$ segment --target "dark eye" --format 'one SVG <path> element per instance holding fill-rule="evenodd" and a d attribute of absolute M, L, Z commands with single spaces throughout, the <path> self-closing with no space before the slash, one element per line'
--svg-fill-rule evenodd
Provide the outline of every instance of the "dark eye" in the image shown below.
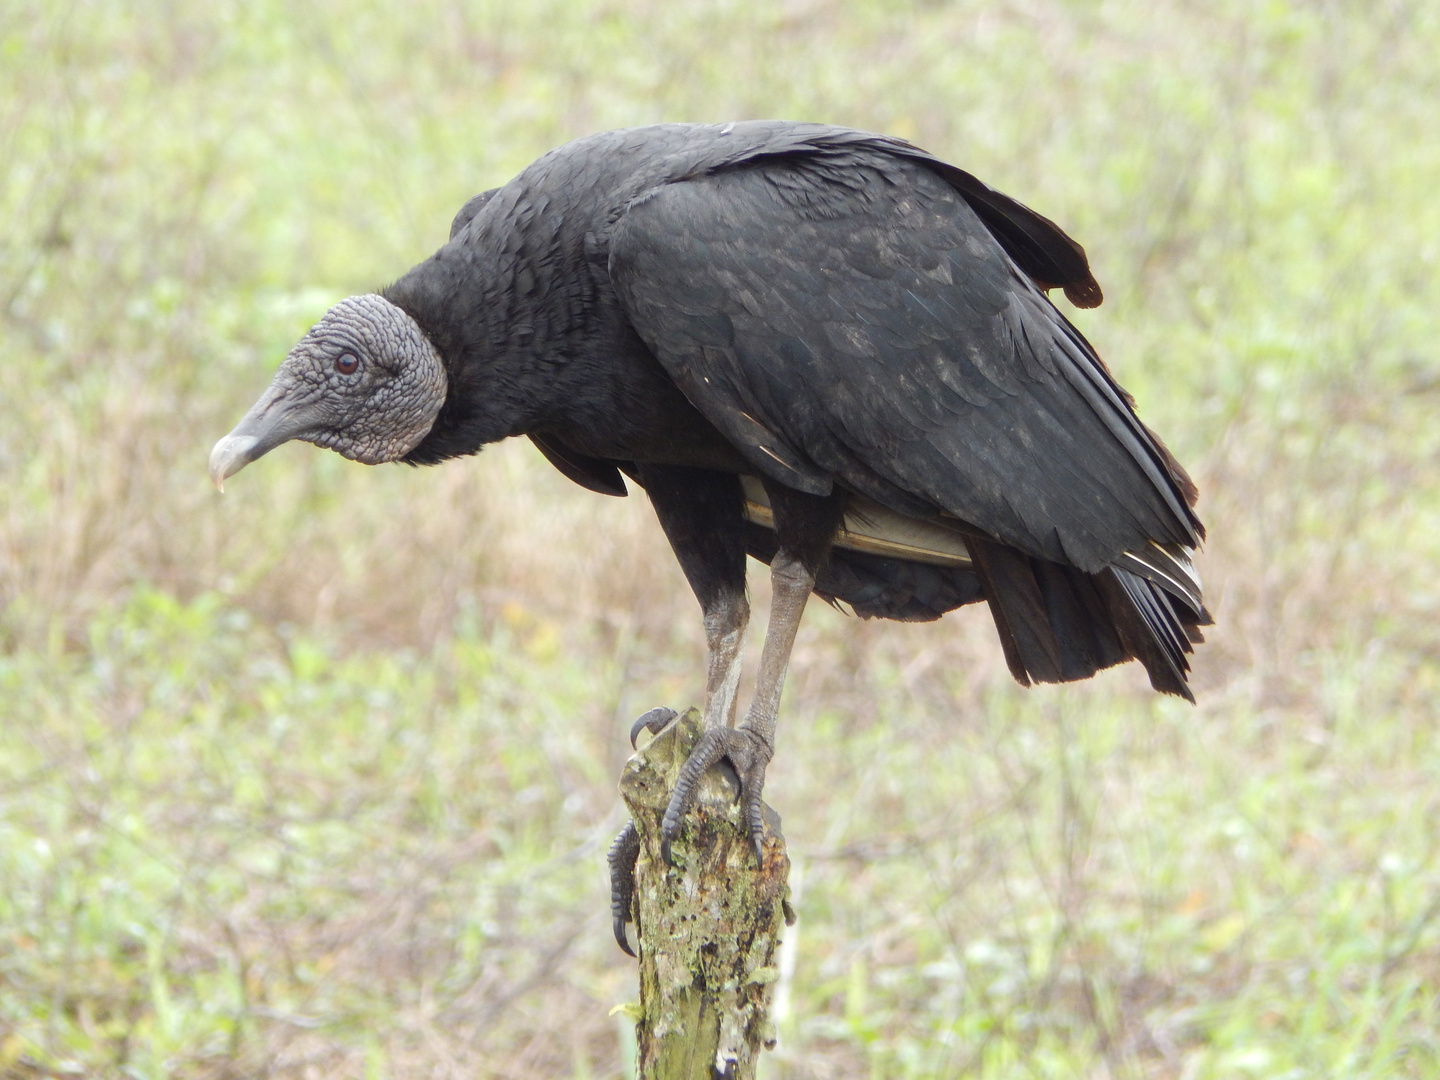
<path fill-rule="evenodd" d="M 342 374 L 348 375 L 354 373 L 358 367 L 359 361 L 357 357 L 352 353 L 347 352 L 340 355 L 335 362 L 335 369 Z"/>

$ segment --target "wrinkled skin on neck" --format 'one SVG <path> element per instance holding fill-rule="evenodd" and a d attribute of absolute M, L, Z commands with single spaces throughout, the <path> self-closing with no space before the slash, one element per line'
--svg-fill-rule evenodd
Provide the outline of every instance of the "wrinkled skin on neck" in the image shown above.
<path fill-rule="evenodd" d="M 400 459 L 424 439 L 446 399 L 447 381 L 441 356 L 416 322 L 400 308 L 374 293 L 345 299 L 330 309 L 291 351 L 263 395 L 230 433 L 216 444 L 210 456 L 210 473 L 217 485 L 277 445 L 296 439 L 329 448 L 353 460 L 372 465 Z"/>

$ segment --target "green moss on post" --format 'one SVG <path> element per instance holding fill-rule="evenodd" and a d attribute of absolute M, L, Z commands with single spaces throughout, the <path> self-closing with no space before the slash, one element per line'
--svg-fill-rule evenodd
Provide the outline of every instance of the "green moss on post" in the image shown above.
<path fill-rule="evenodd" d="M 641 838 L 633 910 L 640 963 L 641 1020 L 637 1024 L 640 1080 L 752 1080 L 761 1049 L 774 1047 L 775 1034 L 767 1012 L 776 975 L 775 956 L 788 909 L 788 862 L 778 816 L 767 805 L 764 809 L 767 828 L 763 864 L 759 869 L 736 800 L 738 785 L 727 768 L 712 769 L 701 785 L 699 798 L 671 852 L 676 866 L 667 868 L 661 856 L 660 823 L 679 770 L 702 731 L 699 713 L 692 708 L 626 763 L 620 786 Z"/>

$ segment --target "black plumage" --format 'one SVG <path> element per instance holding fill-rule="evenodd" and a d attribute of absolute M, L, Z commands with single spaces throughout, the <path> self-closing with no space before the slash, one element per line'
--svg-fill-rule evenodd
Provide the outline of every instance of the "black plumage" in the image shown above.
<path fill-rule="evenodd" d="M 1203 535 L 1189 478 L 1134 414 L 1131 401 L 1077 330 L 1048 302 L 1041 289 L 1060 286 L 1082 306 L 1101 300 L 1082 249 L 1053 224 L 966 174 L 897 139 L 816 125 L 758 122 L 718 126 L 669 125 L 590 136 L 545 155 L 507 186 L 477 196 L 457 215 L 448 244 L 383 293 L 425 328 L 446 360 L 451 390 L 434 428 L 406 460 L 431 463 L 510 435 L 527 434 L 564 475 L 596 491 L 615 495 L 648 464 L 758 474 L 793 492 L 857 492 L 904 515 L 943 521 L 968 537 L 973 565 L 948 568 L 838 549 L 821 568 L 817 592 L 867 615 L 920 620 L 982 598 L 989 600 L 1011 668 L 1022 682 L 1077 679 L 1133 656 L 1143 660 L 1157 688 L 1187 696 L 1185 655 L 1206 617 L 1195 587 L 1175 584 L 1144 566 L 1162 545 L 1183 560 Z M 751 525 L 745 548 L 764 561 L 774 552 L 774 532 Z M 1133 552 L 1122 582 L 1114 566 Z"/>
<path fill-rule="evenodd" d="M 737 769 L 756 847 L 764 841 L 759 801 L 788 657 L 805 600 L 812 591 L 868 617 L 926 621 L 965 604 L 988 601 L 1009 667 L 1020 682 L 1079 680 L 1132 657 L 1143 663 L 1155 688 L 1189 698 L 1187 657 L 1208 620 L 1190 558 L 1203 536 L 1193 486 L 1084 338 L 1044 296 L 1053 287 L 1087 308 L 1102 300 L 1082 249 L 1050 221 L 902 140 L 809 123 L 755 122 L 719 126 L 667 125 L 593 135 L 546 154 L 507 185 L 472 198 L 455 218 L 448 243 L 379 295 L 343 300 L 292 352 L 268 392 L 211 455 L 217 483 L 283 440 L 302 437 L 363 461 L 439 462 L 523 434 L 568 478 L 601 494 L 624 495 L 626 475 L 645 489 L 703 610 L 709 653 L 704 736 L 684 768 L 662 827 L 667 843 L 677 835 L 700 774 L 723 756 Z M 745 554 L 771 565 L 774 599 L 753 700 L 742 723 L 733 721 L 746 602 Z M 624 922 L 624 873 L 617 877 L 617 920 Z"/>

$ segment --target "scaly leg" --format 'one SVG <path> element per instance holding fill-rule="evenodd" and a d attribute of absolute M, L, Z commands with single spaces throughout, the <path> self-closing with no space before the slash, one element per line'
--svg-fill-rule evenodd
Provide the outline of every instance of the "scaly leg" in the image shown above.
<path fill-rule="evenodd" d="M 706 729 L 727 728 L 733 721 L 741 667 L 741 653 L 750 610 L 745 595 L 745 553 L 743 499 L 739 479 L 732 474 L 694 468 L 641 465 L 638 473 L 682 568 L 701 605 L 707 641 L 708 659 L 704 722 Z M 618 946 L 632 955 L 624 929 L 630 918 L 639 839 L 632 821 L 617 837 L 609 852 L 613 929 Z M 658 707 L 640 717 L 630 731 L 632 747 L 643 728 L 657 735 L 676 714 L 671 710 Z"/>
<path fill-rule="evenodd" d="M 669 863 L 671 843 L 680 832 L 683 817 L 694 803 L 700 780 L 709 768 L 727 757 L 740 778 L 742 806 L 758 861 L 763 857 L 764 826 L 760 803 L 767 765 L 773 754 L 777 713 L 790 656 L 803 611 L 815 580 L 814 573 L 798 556 L 783 550 L 771 561 L 772 605 L 754 697 L 745 718 L 738 727 L 713 724 L 707 710 L 707 729 L 683 766 L 662 823 L 662 852 Z"/>
<path fill-rule="evenodd" d="M 763 858 L 764 830 L 761 799 L 767 764 L 773 755 L 777 713 L 791 652 L 805 604 L 844 514 L 847 496 L 840 490 L 826 496 L 809 495 L 767 480 L 765 484 L 774 515 L 778 551 L 771 562 L 772 606 L 754 698 L 743 722 L 733 727 L 742 645 L 749 612 L 744 593 L 745 548 L 743 502 L 739 480 L 733 475 L 691 468 L 640 466 L 640 477 L 704 614 L 709 655 L 704 732 L 683 767 L 661 823 L 662 851 L 666 861 L 706 769 L 727 757 L 740 777 L 742 807 L 758 861 Z M 623 927 L 630 914 L 638 836 L 631 822 L 611 848 L 612 909 L 616 939 L 623 951 L 630 952 Z M 632 730 L 632 744 L 641 726 L 656 730 L 669 720 L 668 710 L 651 710 Z"/>
<path fill-rule="evenodd" d="M 737 594 L 729 594 L 712 603 L 704 613 L 708 652 L 708 669 L 704 725 L 707 730 L 727 728 L 733 725 L 741 670 L 743 645 L 750 612 L 748 601 L 742 591 Z"/>
<path fill-rule="evenodd" d="M 741 656 L 745 631 L 749 616 L 749 606 L 744 594 L 725 597 L 704 614 L 708 649 L 708 671 L 704 717 L 705 728 L 726 727 L 732 724 L 741 669 Z M 630 732 L 630 743 L 635 749 L 640 731 L 647 730 L 657 736 L 677 714 L 674 710 L 661 706 L 650 710 L 635 720 Z"/>
<path fill-rule="evenodd" d="M 761 800 L 766 768 L 773 752 L 779 702 L 798 626 L 815 579 L 843 518 L 847 496 L 839 489 L 827 497 L 808 494 L 766 480 L 765 485 L 774 516 L 778 552 L 771 561 L 772 605 L 754 697 L 744 720 L 736 727 L 709 725 L 681 771 L 662 823 L 662 849 L 668 862 L 671 843 L 679 833 L 684 816 L 694 802 L 701 776 L 721 758 L 729 759 L 740 779 L 742 807 L 758 860 L 762 857 L 764 833 Z"/>

